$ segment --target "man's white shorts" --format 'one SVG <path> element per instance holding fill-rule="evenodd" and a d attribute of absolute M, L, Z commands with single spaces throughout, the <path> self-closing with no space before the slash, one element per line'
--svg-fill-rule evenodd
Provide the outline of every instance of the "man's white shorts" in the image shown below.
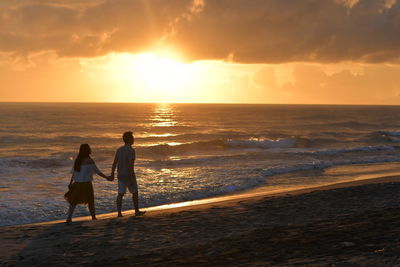
<path fill-rule="evenodd" d="M 134 179 L 130 179 L 126 181 L 127 180 L 119 179 L 118 180 L 118 193 L 120 194 L 124 194 L 126 193 L 126 189 L 128 189 L 131 194 L 136 193 L 138 190 L 137 182 L 135 178 Z"/>

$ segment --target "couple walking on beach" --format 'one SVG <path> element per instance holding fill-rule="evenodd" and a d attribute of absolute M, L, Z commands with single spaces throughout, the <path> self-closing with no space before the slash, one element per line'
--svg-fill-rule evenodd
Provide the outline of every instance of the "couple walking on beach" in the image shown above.
<path fill-rule="evenodd" d="M 132 148 L 134 141 L 133 132 L 124 132 L 123 137 L 124 145 L 117 149 L 112 167 L 111 174 L 110 176 L 103 174 L 97 167 L 94 161 L 90 156 L 91 152 L 91 147 L 87 144 L 81 144 L 78 155 L 74 162 L 71 180 L 69 186 L 69 190 L 64 197 L 70 204 L 68 212 L 67 223 L 71 223 L 74 210 L 77 204 L 88 204 L 88 207 L 93 220 L 97 219 L 96 218 L 94 200 L 94 193 L 92 184 L 93 174 L 97 174 L 102 177 L 110 181 L 114 180 L 115 169 L 117 169 L 118 187 L 118 193 L 116 203 L 117 205 L 118 217 L 122 217 L 122 201 L 127 188 L 132 195 L 132 198 L 135 210 L 135 216 L 143 215 L 145 212 L 139 210 L 138 189 L 135 172 L 134 171 L 134 162 L 136 158 L 136 154 L 134 148 Z"/>

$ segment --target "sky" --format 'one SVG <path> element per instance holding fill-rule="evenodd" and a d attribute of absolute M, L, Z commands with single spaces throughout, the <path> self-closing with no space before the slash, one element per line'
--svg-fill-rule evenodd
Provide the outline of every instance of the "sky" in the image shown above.
<path fill-rule="evenodd" d="M 394 0 L 111 0 L 0 0 L 0 101 L 59 102 L 156 102 L 245 103 L 321 104 L 400 104 L 400 1 Z"/>

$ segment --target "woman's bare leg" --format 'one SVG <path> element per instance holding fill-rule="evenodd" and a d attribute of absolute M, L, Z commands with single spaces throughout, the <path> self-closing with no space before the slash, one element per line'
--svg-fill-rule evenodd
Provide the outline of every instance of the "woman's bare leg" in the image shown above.
<path fill-rule="evenodd" d="M 74 205 L 70 204 L 68 212 L 68 216 L 66 222 L 67 223 L 71 223 L 72 221 L 72 217 L 74 210 L 76 206 L 77 205 Z"/>
<path fill-rule="evenodd" d="M 93 203 L 89 203 L 88 206 L 90 213 L 92 217 L 92 220 L 96 220 L 97 219 L 96 216 L 95 212 L 95 208 L 94 201 Z"/>

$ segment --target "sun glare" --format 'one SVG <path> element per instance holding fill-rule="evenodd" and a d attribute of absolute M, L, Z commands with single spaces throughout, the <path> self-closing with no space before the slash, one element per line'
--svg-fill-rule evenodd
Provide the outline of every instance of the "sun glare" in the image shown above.
<path fill-rule="evenodd" d="M 161 58 L 156 55 L 151 53 L 140 54 L 135 57 L 134 64 L 134 70 L 142 80 L 144 84 L 153 89 L 156 89 L 160 93 L 177 93 L 185 88 L 193 78 L 193 66 L 175 61 L 167 58 Z"/>
<path fill-rule="evenodd" d="M 125 83 L 125 87 L 129 96 L 133 97 L 138 96 L 138 92 L 142 96 L 147 96 L 155 102 L 173 102 L 182 100 L 187 97 L 195 81 L 198 68 L 196 64 L 179 62 L 172 56 L 161 56 L 155 53 L 143 53 L 139 54 L 114 54 L 109 56 L 106 68 L 109 69 L 111 76 L 120 83 Z"/>
<path fill-rule="evenodd" d="M 222 63 L 218 61 L 206 61 L 186 62 L 176 53 L 161 51 L 156 52 L 135 54 L 125 53 L 112 53 L 105 56 L 92 59 L 83 59 L 79 62 L 82 68 L 82 72 L 86 72 L 97 87 L 96 94 L 101 95 L 108 95 L 108 100 L 115 102 L 189 103 L 200 102 L 223 102 L 228 94 L 236 90 L 235 88 L 242 85 L 235 80 L 235 75 L 249 76 L 249 71 L 242 70 L 241 66 L 228 63 Z M 216 88 L 222 88 L 225 90 L 216 90 Z"/>

